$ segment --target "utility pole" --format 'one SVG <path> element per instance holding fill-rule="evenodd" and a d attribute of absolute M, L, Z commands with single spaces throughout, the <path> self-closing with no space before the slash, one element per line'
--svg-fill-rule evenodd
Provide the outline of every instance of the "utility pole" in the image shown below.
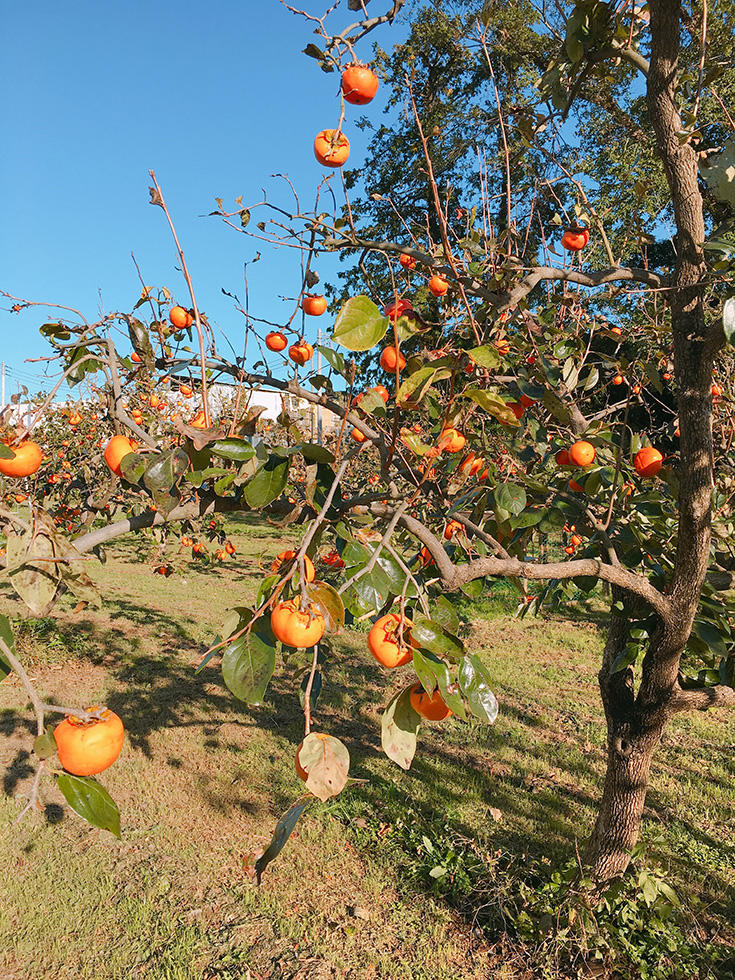
<path fill-rule="evenodd" d="M 0 411 L 5 407 L 6 400 L 5 395 L 5 381 L 6 377 L 5 370 L 5 361 L 0 362 Z"/>
<path fill-rule="evenodd" d="M 323 438 L 322 425 L 322 408 L 321 404 L 318 404 L 317 409 L 317 441 L 319 445 L 322 445 Z M 318 346 L 317 357 L 317 370 L 320 375 L 322 371 L 322 356 L 321 349 L 319 349 L 322 342 L 322 333 L 320 327 L 318 330 L 317 342 Z"/>

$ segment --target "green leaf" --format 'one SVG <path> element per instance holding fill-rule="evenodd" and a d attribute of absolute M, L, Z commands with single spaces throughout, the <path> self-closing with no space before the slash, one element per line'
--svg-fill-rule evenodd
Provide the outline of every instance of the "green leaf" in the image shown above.
<path fill-rule="evenodd" d="M 352 351 L 360 352 L 369 350 L 381 341 L 387 330 L 390 321 L 382 315 L 376 304 L 365 295 L 360 295 L 349 299 L 344 303 L 335 321 L 333 332 L 333 339 L 342 346 Z"/>
<path fill-rule="evenodd" d="M 621 671 L 636 663 L 639 656 L 643 651 L 641 645 L 634 643 L 628 643 L 625 647 L 616 657 L 611 666 L 610 671 L 613 674 Z"/>
<path fill-rule="evenodd" d="M 465 707 L 456 684 L 447 664 L 442 660 L 429 652 L 414 651 L 413 660 L 413 666 L 425 691 L 431 695 L 437 687 L 445 704 L 452 710 L 455 715 L 464 720 L 467 718 Z"/>
<path fill-rule="evenodd" d="M 13 459 L 16 455 L 15 451 L 4 443 L 0 441 L 0 459 Z"/>
<path fill-rule="evenodd" d="M 490 687 L 490 675 L 484 663 L 474 653 L 465 655 L 460 663 L 458 673 L 458 681 L 461 689 L 466 698 L 470 710 L 474 716 L 487 724 L 493 724 L 497 717 L 498 711 L 498 702 Z"/>
<path fill-rule="evenodd" d="M 254 868 L 256 875 L 257 884 L 260 885 L 263 871 L 279 854 L 287 842 L 299 818 L 306 808 L 314 801 L 309 797 L 296 802 L 279 819 L 268 847 L 260 857 L 254 862 Z"/>
<path fill-rule="evenodd" d="M 338 739 L 332 736 L 313 732 L 306 736 L 298 750 L 297 755 L 298 762 L 307 773 L 306 788 L 323 802 L 339 794 L 347 783 L 350 763 L 349 753 L 345 745 Z"/>
<path fill-rule="evenodd" d="M 147 457 L 137 453 L 132 452 L 125 455 L 120 462 L 120 470 L 123 479 L 132 484 L 138 484 L 140 481 L 147 467 Z"/>
<path fill-rule="evenodd" d="M 700 171 L 708 185 L 712 194 L 717 200 L 735 206 L 735 141 L 729 140 L 719 153 L 709 155 L 701 160 Z"/>
<path fill-rule="evenodd" d="M 273 453 L 244 487 L 244 497 L 249 506 L 255 509 L 261 509 L 280 496 L 286 486 L 288 480 L 289 460 Z"/>
<path fill-rule="evenodd" d="M 147 328 L 138 320 L 133 318 L 127 318 L 129 336 L 134 349 L 141 357 L 148 368 L 152 368 L 155 360 L 155 356 Z"/>
<path fill-rule="evenodd" d="M 70 386 L 74 386 L 82 381 L 87 374 L 96 372 L 102 369 L 102 362 L 94 358 L 89 357 L 91 352 L 88 348 L 84 347 L 75 348 L 73 352 L 66 362 L 68 372 L 67 381 Z"/>
<path fill-rule="evenodd" d="M 317 607 L 325 619 L 328 631 L 334 631 L 345 625 L 345 609 L 341 598 L 336 589 L 328 583 L 316 580 L 306 586 L 306 590 L 310 599 Z"/>
<path fill-rule="evenodd" d="M 250 442 L 242 439 L 232 437 L 218 440 L 209 445 L 208 449 L 214 454 L 220 457 L 238 462 L 246 462 L 255 456 L 255 449 Z"/>
<path fill-rule="evenodd" d="M 56 743 L 52 733 L 50 731 L 46 731 L 34 739 L 33 746 L 33 752 L 39 759 L 44 760 L 51 757 L 56 753 L 57 749 Z"/>
<path fill-rule="evenodd" d="M 470 398 L 484 410 L 504 424 L 515 427 L 519 427 L 520 423 L 502 397 L 482 389 L 469 389 L 464 392 L 464 396 Z"/>
<path fill-rule="evenodd" d="M 9 619 L 4 615 L 0 614 L 0 636 L 13 655 L 16 655 L 15 644 L 15 638 L 11 628 Z M 0 650 L 0 681 L 10 674 L 12 668 L 4 656 L 2 650 Z"/>
<path fill-rule="evenodd" d="M 334 454 L 325 447 L 318 444 L 310 443 L 305 443 L 296 447 L 302 454 L 307 462 L 324 463 L 330 463 L 334 462 Z"/>
<path fill-rule="evenodd" d="M 424 648 L 437 655 L 448 655 L 455 658 L 463 656 L 464 646 L 461 640 L 443 628 L 441 624 L 433 621 L 421 613 L 416 613 L 413 618 L 413 625 L 411 629 L 412 639 L 416 641 Z"/>
<path fill-rule="evenodd" d="M 417 745 L 417 735 L 421 718 L 409 702 L 410 686 L 393 697 L 383 714 L 381 721 L 381 742 L 383 750 L 387 756 L 405 770 L 410 769 Z"/>
<path fill-rule="evenodd" d="M 251 631 L 237 638 L 227 647 L 222 658 L 222 671 L 225 684 L 234 696 L 240 700 L 252 705 L 262 704 L 266 689 L 275 669 L 276 651 L 275 647 L 276 641 L 270 627 L 270 620 L 266 617 L 261 617 Z"/>
<path fill-rule="evenodd" d="M 334 469 L 330 464 L 318 462 L 315 477 L 306 487 L 306 494 L 307 502 L 317 511 L 321 511 L 331 490 L 335 477 Z M 333 503 L 328 510 L 326 515 L 328 519 L 334 519 L 338 513 Z M 331 501 L 339 500 L 341 491 L 338 484 Z"/>
<path fill-rule="evenodd" d="M 14 590 L 34 615 L 38 617 L 45 616 L 53 605 L 60 582 L 54 562 L 44 561 L 34 564 L 34 559 L 56 557 L 52 539 L 44 533 L 30 534 L 20 537 L 9 533 L 7 537 L 7 561 L 9 566 L 20 566 L 7 575 Z"/>
<path fill-rule="evenodd" d="M 434 381 L 446 379 L 451 376 L 451 371 L 445 368 L 438 369 L 430 366 L 421 368 L 410 375 L 400 386 L 397 397 L 397 404 L 404 405 L 408 402 L 415 403 L 420 402 Z"/>
<path fill-rule="evenodd" d="M 159 491 L 169 491 L 174 485 L 178 479 L 190 466 L 189 456 L 183 449 L 178 448 L 154 457 L 152 461 L 147 465 L 142 478 L 144 484 L 150 492 Z"/>
<path fill-rule="evenodd" d="M 115 837 L 120 838 L 120 813 L 117 805 L 106 790 L 93 777 L 80 777 L 65 772 L 57 776 L 57 785 L 72 810 L 93 826 L 111 832 Z"/>
<path fill-rule="evenodd" d="M 522 487 L 511 483 L 507 483 L 495 489 L 495 498 L 498 506 L 512 515 L 518 517 L 524 510 L 527 503 L 527 499 L 525 491 Z"/>
<path fill-rule="evenodd" d="M 500 365 L 501 361 L 500 356 L 495 346 L 483 345 L 469 349 L 467 353 L 477 365 L 490 370 L 496 370 Z"/>
<path fill-rule="evenodd" d="M 723 323 L 723 329 L 728 343 L 732 346 L 735 342 L 733 338 L 735 337 L 735 297 L 730 297 L 724 301 L 722 315 Z"/>
<path fill-rule="evenodd" d="M 439 595 L 434 603 L 432 617 L 433 620 L 441 625 L 452 633 L 458 633 L 460 622 L 456 612 L 454 603 L 445 596 Z"/>
<path fill-rule="evenodd" d="M 329 365 L 339 374 L 346 378 L 348 377 L 348 373 L 344 356 L 341 352 L 336 351 L 332 348 L 324 345 L 316 345 L 315 350 L 320 351 Z"/>

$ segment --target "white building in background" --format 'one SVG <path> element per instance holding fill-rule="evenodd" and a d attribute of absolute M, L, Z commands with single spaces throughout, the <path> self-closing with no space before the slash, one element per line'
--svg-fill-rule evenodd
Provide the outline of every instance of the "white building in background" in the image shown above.
<path fill-rule="evenodd" d="M 273 422 L 281 415 L 284 409 L 293 421 L 298 422 L 313 441 L 320 441 L 320 437 L 328 435 L 338 428 L 339 420 L 329 411 L 290 394 L 262 388 L 243 388 L 238 415 L 243 416 L 247 409 L 263 408 L 260 418 Z M 192 397 L 186 398 L 178 391 L 179 384 L 189 384 L 191 379 L 187 378 L 173 378 L 173 388 L 163 396 L 170 407 L 186 421 L 202 408 L 202 398 L 197 390 Z M 209 388 L 209 407 L 217 414 L 233 411 L 238 387 L 233 384 L 214 383 Z M 6 405 L 2 420 L 7 424 L 16 426 L 29 424 L 39 406 L 28 402 Z M 71 410 L 80 403 L 78 399 L 53 401 L 46 411 Z M 94 399 L 88 402 L 99 410 L 99 405 Z"/>

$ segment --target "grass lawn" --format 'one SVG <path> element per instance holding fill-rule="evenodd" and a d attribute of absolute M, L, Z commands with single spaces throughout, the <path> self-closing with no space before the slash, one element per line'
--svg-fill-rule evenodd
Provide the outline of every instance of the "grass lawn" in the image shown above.
<path fill-rule="evenodd" d="M 296 674 L 280 665 L 262 707 L 249 708 L 232 699 L 215 664 L 196 676 L 192 669 L 232 605 L 251 599 L 262 573 L 258 560 L 272 557 L 289 543 L 278 530 L 245 518 L 230 525 L 238 559 L 166 578 L 152 574 L 149 537 L 117 545 L 93 572 L 106 598 L 101 610 L 72 613 L 72 603 L 62 604 L 60 617 L 18 624 L 19 650 L 46 700 L 71 704 L 106 703 L 124 719 L 128 736 L 120 761 L 100 777 L 122 809 L 123 840 L 87 827 L 48 786 L 45 811 L 14 825 L 31 773 L 32 718 L 15 677 L 0 685 L 0 764 L 6 793 L 0 795 L 0 978 L 145 978 L 149 980 L 380 978 L 392 980 L 441 980 L 445 978 L 523 978 L 544 973 L 503 924 L 518 906 L 517 881 L 571 859 L 591 828 L 604 762 L 604 726 L 596 683 L 602 632 L 593 618 L 516 620 L 503 597 L 478 606 L 465 638 L 490 666 L 502 708 L 493 728 L 454 721 L 424 729 L 413 769 L 406 774 L 381 755 L 379 719 L 383 704 L 407 676 L 380 672 L 365 647 L 364 632 L 348 631 L 334 643 L 315 726 L 341 737 L 352 753 L 352 775 L 363 779 L 328 804 L 310 808 L 258 890 L 243 869 L 243 858 L 267 843 L 277 818 L 303 791 L 293 769 L 293 753 L 303 733 Z M 696 913 L 700 939 L 734 946 L 735 886 L 733 794 L 735 719 L 723 713 L 680 717 L 668 733 L 654 765 L 643 833 L 653 861 Z M 22 610 L 7 592 L 0 592 L 0 610 L 18 618 Z"/>

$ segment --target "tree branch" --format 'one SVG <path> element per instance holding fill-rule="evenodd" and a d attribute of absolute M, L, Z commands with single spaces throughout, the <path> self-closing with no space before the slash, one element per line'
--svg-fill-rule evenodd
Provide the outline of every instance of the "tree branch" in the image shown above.
<path fill-rule="evenodd" d="M 671 714 L 697 710 L 703 711 L 719 707 L 735 707 L 735 689 L 722 685 L 693 689 L 683 689 L 677 685 L 668 704 L 668 709 Z"/>

